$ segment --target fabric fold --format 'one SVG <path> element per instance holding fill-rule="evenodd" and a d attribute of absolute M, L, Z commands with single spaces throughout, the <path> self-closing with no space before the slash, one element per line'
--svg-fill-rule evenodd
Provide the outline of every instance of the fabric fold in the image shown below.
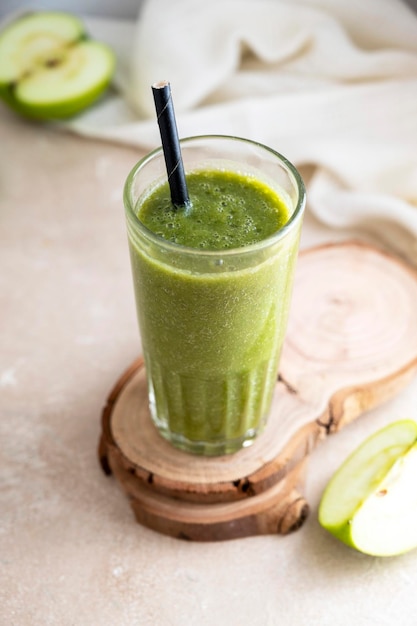
<path fill-rule="evenodd" d="M 315 167 L 309 190 L 309 207 L 321 220 L 334 227 L 355 226 L 378 229 L 378 220 L 397 224 L 417 238 L 417 85 L 417 15 L 399 0 L 353 0 L 349 3 L 339 0 L 185 0 L 169 3 L 164 0 L 150 0 L 144 4 L 136 24 L 119 24 L 115 30 L 104 20 L 88 20 L 92 34 L 109 42 L 116 51 L 119 63 L 113 91 L 92 109 L 62 125 L 66 128 L 88 136 L 135 145 L 147 150 L 159 144 L 158 128 L 155 122 L 151 86 L 156 80 L 167 79 L 171 82 L 180 135 L 227 134 L 247 137 L 267 144 L 288 157 L 296 166 L 311 165 Z"/>

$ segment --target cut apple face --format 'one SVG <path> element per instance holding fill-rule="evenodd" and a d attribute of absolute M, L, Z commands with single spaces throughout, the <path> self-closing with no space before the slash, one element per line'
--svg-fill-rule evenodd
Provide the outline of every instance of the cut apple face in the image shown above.
<path fill-rule="evenodd" d="M 336 472 L 325 489 L 319 507 L 319 523 L 336 537 L 348 545 L 364 553 L 375 556 L 391 556 L 403 553 L 417 547 L 417 423 L 412 420 L 401 420 L 386 427 L 371 436 L 355 451 L 348 458 Z"/>
<path fill-rule="evenodd" d="M 0 95 L 15 110 L 30 117 L 41 119 L 59 119 L 74 115 L 91 104 L 102 94 L 109 84 L 115 68 L 115 58 L 110 48 L 104 44 L 87 38 L 83 22 L 71 14 L 56 12 L 41 12 L 27 14 L 8 25 L 0 32 Z"/>

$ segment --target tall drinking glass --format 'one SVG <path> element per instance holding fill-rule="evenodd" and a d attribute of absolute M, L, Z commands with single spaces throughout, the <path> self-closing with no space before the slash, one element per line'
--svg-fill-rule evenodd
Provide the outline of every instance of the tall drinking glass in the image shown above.
<path fill-rule="evenodd" d="M 161 434 L 174 445 L 188 452 L 209 455 L 231 453 L 251 444 L 265 426 L 277 377 L 279 358 L 285 334 L 305 199 L 304 185 L 295 167 L 279 153 L 261 144 L 244 139 L 222 136 L 201 136 L 181 140 L 185 173 L 213 170 L 236 172 L 255 178 L 275 192 L 285 203 L 290 218 L 283 227 L 263 240 L 237 248 L 207 250 L 176 244 L 149 230 L 138 217 L 142 203 L 166 177 L 165 164 L 162 149 L 155 150 L 137 163 L 127 178 L 124 195 L 129 244 L 140 331 L 148 384 L 149 403 L 152 420 Z"/>

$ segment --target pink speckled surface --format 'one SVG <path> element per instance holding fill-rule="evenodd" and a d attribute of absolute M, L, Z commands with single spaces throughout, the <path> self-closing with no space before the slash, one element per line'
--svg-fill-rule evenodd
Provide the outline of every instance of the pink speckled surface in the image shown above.
<path fill-rule="evenodd" d="M 189 626 L 275 626 L 416 625 L 417 551 L 388 560 L 366 557 L 338 543 L 318 526 L 316 514 L 321 491 L 338 464 L 366 435 L 394 419 L 417 416 L 417 380 L 407 387 L 396 399 L 365 416 L 321 445 L 311 458 L 305 493 L 312 510 L 306 525 L 294 535 L 258 537 L 213 544 L 188 543 L 162 536 L 135 523 L 127 501 L 115 482 L 102 474 L 96 458 L 100 411 L 112 383 L 140 351 L 136 321 L 121 196 L 123 181 L 139 154 L 136 150 L 106 143 L 92 142 L 19 120 L 0 107 L 0 254 L 1 258 L 0 291 L 1 344 L 0 357 L 0 626 Z M 327 230 L 307 215 L 302 246 L 351 235 Z"/>

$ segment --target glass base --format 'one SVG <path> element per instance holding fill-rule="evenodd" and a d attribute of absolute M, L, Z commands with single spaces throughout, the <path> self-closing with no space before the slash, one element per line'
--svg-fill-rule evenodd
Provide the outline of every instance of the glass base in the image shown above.
<path fill-rule="evenodd" d="M 276 377 L 276 359 L 260 363 L 249 371 L 240 372 L 209 378 L 204 378 L 198 375 L 186 376 L 154 363 L 147 371 L 149 408 L 152 420 L 160 434 L 175 447 L 190 453 L 205 456 L 216 456 L 234 453 L 243 448 L 250 446 L 263 429 L 266 422 Z"/>
<path fill-rule="evenodd" d="M 210 441 L 212 442 L 189 440 L 183 436 L 165 429 L 159 425 L 153 420 L 161 436 L 165 439 L 172 445 L 177 448 L 188 453 L 203 456 L 218 456 L 236 453 L 236 452 L 253 444 L 258 435 L 262 432 L 263 428 L 252 429 L 246 432 L 244 436 L 235 439 L 224 441 Z"/>

